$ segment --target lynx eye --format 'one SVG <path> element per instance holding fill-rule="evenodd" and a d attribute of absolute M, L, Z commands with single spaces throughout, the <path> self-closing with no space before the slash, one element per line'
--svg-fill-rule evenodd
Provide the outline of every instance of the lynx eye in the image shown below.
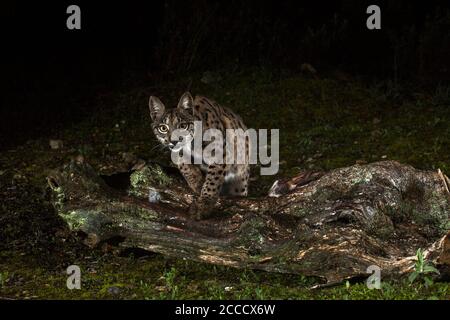
<path fill-rule="evenodd" d="M 164 133 L 163 134 L 168 132 L 169 131 L 169 127 L 168 126 L 164 124 L 165 125 L 161 125 L 157 127 L 159 128 L 157 129 L 160 133 Z"/>
<path fill-rule="evenodd" d="M 189 126 L 189 124 L 187 123 L 181 123 L 179 126 L 179 128 L 183 130 L 187 130 Z"/>

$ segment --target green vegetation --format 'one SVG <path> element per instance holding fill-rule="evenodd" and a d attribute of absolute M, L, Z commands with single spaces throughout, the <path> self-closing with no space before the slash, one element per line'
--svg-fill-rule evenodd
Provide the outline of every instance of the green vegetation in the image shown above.
<path fill-rule="evenodd" d="M 4 284 L 0 289 L 0 297 L 19 298 L 80 299 L 437 299 L 448 299 L 450 295 L 450 286 L 446 283 L 431 283 L 427 285 L 418 281 L 411 285 L 407 279 L 382 281 L 381 290 L 369 290 L 364 282 L 319 289 L 310 289 L 316 283 L 314 279 L 293 275 L 273 274 L 248 270 L 239 270 L 179 260 L 169 259 L 159 255 L 138 259 L 130 257 L 123 258 L 95 253 L 95 254 L 83 257 L 83 261 L 78 262 L 81 267 L 81 290 L 67 290 L 66 285 L 67 276 L 63 269 L 53 270 L 25 263 L 22 258 L 7 259 L 9 270 L 6 274 Z"/>
<path fill-rule="evenodd" d="M 416 255 L 417 261 L 416 261 L 414 270 L 410 275 L 408 278 L 409 282 L 412 283 L 421 278 L 427 287 L 433 284 L 433 281 L 430 275 L 435 274 L 439 274 L 439 271 L 432 265 L 425 260 L 424 255 L 422 249 L 418 248 Z"/>
<path fill-rule="evenodd" d="M 233 108 L 242 116 L 250 128 L 280 128 L 280 173 L 275 177 L 259 177 L 251 186 L 250 194 L 264 194 L 276 178 L 290 175 L 305 169 L 330 169 L 360 163 L 389 159 L 398 160 L 422 169 L 440 169 L 448 175 L 450 171 L 450 104 L 449 87 L 442 86 L 428 91 L 412 88 L 400 88 L 388 82 L 368 84 L 358 80 L 310 79 L 300 75 L 276 74 L 260 69 L 232 73 L 218 72 L 213 76 L 220 80 L 206 84 L 201 82 L 202 74 L 159 83 L 154 87 L 148 87 L 99 96 L 92 109 L 92 114 L 81 122 L 68 127 L 55 138 L 63 140 L 64 148 L 51 150 L 46 139 L 33 140 L 13 150 L 0 154 L 0 179 L 2 203 L 0 209 L 0 298 L 127 299 L 345 299 L 449 299 L 450 285 L 426 280 L 432 271 L 423 258 L 416 268 L 413 282 L 406 279 L 383 280 L 381 290 L 369 290 L 364 282 L 319 289 L 309 289 L 319 282 L 312 278 L 235 269 L 173 259 L 155 254 L 147 257 L 119 256 L 109 246 L 91 250 L 83 246 L 75 235 L 69 233 L 48 202 L 49 194 L 45 179 L 46 171 L 69 161 L 80 153 L 102 174 L 128 169 L 125 154 L 132 154 L 140 158 L 169 163 L 169 155 L 157 148 L 149 124 L 147 104 L 149 94 L 160 96 L 167 106 L 173 105 L 190 82 L 192 94 L 202 94 Z M 67 290 L 65 268 L 72 264 L 80 265 L 82 272 L 82 290 Z M 169 183 L 162 175 L 161 184 Z"/>

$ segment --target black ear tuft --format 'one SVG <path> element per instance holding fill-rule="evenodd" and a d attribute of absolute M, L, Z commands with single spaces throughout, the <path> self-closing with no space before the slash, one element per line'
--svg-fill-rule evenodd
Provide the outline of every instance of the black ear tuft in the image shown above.
<path fill-rule="evenodd" d="M 193 107 L 193 100 L 192 96 L 189 92 L 185 92 L 180 99 L 178 104 L 178 108 L 185 109 L 185 110 L 194 108 Z"/>
<path fill-rule="evenodd" d="M 163 114 L 165 110 L 165 106 L 164 105 L 160 100 L 160 99 L 154 96 L 150 96 L 149 102 L 149 106 L 150 114 L 152 121 L 158 120 Z"/>

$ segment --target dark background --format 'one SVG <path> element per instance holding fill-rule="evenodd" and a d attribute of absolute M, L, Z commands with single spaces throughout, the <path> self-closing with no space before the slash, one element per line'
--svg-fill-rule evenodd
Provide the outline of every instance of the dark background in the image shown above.
<path fill-rule="evenodd" d="M 397 83 L 413 83 L 426 89 L 450 81 L 450 5 L 448 0 L 414 2 L 405 0 L 389 1 L 365 1 L 351 0 L 329 1 L 232 1 L 217 2 L 204 0 L 188 1 L 161 0 L 157 1 L 121 1 L 112 3 L 104 1 L 6 2 L 1 4 L 1 75 L 0 148 L 4 149 L 88 116 L 96 110 L 89 102 L 99 93 L 158 83 L 182 75 L 218 69 L 234 71 L 245 67 L 264 67 L 276 71 L 299 73 L 302 63 L 309 63 L 323 74 L 333 74 L 338 71 L 358 76 L 361 81 L 375 81 L 388 78 Z M 380 5 L 382 13 L 382 29 L 370 31 L 366 27 L 366 7 L 371 4 Z M 66 30 L 66 7 L 74 3 L 81 7 L 82 30 Z"/>

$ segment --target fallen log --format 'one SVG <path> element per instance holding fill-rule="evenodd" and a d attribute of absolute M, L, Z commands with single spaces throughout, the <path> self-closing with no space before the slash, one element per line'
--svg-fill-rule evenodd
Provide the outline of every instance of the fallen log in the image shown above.
<path fill-rule="evenodd" d="M 175 257 L 228 266 L 257 269 L 273 272 L 296 273 L 323 278 L 326 283 L 334 283 L 354 277 L 367 277 L 367 267 L 374 265 L 380 268 L 383 276 L 399 275 L 411 270 L 417 248 L 425 249 L 426 258 L 447 270 L 449 261 L 449 228 L 450 196 L 448 190 L 448 178 L 440 172 L 424 171 L 393 161 L 386 161 L 337 169 L 324 173 L 310 173 L 276 182 L 270 191 L 270 197 L 221 199 L 216 211 L 210 218 L 200 221 L 192 221 L 187 214 L 192 195 L 181 178 L 159 165 L 150 163 L 126 175 L 127 185 L 123 189 L 114 188 L 85 161 L 72 162 L 50 173 L 47 179 L 53 193 L 53 203 L 57 212 L 73 231 L 85 234 L 87 245 L 95 246 L 111 239 L 119 239 L 121 248 L 138 248 Z"/>

